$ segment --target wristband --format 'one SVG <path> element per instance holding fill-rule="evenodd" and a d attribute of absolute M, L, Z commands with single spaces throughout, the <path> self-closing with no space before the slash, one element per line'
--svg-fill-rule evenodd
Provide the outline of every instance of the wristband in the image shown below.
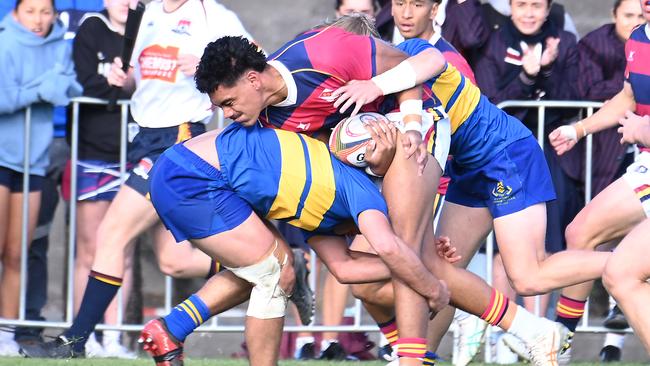
<path fill-rule="evenodd" d="M 415 70 L 407 60 L 404 60 L 398 65 L 371 79 L 382 91 L 383 95 L 387 95 L 409 89 L 415 86 L 417 78 Z"/>
<path fill-rule="evenodd" d="M 367 166 L 365 169 L 365 171 L 368 175 L 381 178 L 382 177 L 384 177 L 381 175 L 377 175 L 379 174 L 374 173 L 370 167 L 371 166 Z"/>
<path fill-rule="evenodd" d="M 580 138 L 584 138 L 585 137 L 589 134 L 587 129 L 584 125 L 582 121 L 578 121 L 575 125 L 577 131 L 578 126 L 582 131 L 582 136 L 580 136 Z"/>
<path fill-rule="evenodd" d="M 422 128 L 422 127 L 421 123 L 415 121 L 411 121 L 404 124 L 404 132 L 410 131 L 414 131 L 421 132 Z"/>
<path fill-rule="evenodd" d="M 418 99 L 409 99 L 400 103 L 400 111 L 402 114 L 402 116 L 413 115 L 421 116 L 422 112 L 423 104 L 422 100 Z"/>

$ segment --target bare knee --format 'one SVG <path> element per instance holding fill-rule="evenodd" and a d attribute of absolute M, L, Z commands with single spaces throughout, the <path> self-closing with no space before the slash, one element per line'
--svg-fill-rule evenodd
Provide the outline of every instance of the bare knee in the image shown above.
<path fill-rule="evenodd" d="M 351 291 L 354 297 L 362 301 L 367 302 L 371 297 L 373 290 L 374 286 L 373 286 L 366 284 L 354 284 L 352 285 L 351 286 Z"/>
<path fill-rule="evenodd" d="M 577 250 L 582 249 L 588 249 L 593 248 L 593 240 L 585 224 L 578 218 L 576 218 L 568 225 L 565 231 L 565 236 L 567 245 L 567 249 Z"/>
<path fill-rule="evenodd" d="M 621 267 L 611 263 L 608 263 L 602 277 L 603 284 L 609 294 L 616 298 L 619 298 L 627 293 L 630 294 L 635 283 L 639 282 L 637 278 L 628 271 Z"/>
<path fill-rule="evenodd" d="M 176 258 L 172 258 L 161 256 L 158 260 L 158 265 L 161 272 L 166 275 L 175 278 L 188 278 L 187 271 L 188 273 L 188 266 L 185 261 L 180 261 Z"/>
<path fill-rule="evenodd" d="M 20 248 L 16 249 L 17 250 L 7 248 L 2 255 L 2 264 L 3 270 L 7 270 L 16 272 L 20 271 L 21 261 L 21 255 Z"/>

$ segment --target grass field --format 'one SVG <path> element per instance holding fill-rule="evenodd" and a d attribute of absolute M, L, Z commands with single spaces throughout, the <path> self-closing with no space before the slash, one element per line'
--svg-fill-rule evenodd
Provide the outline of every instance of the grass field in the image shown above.
<path fill-rule="evenodd" d="M 82 366 L 109 366 L 113 365 L 122 366 L 140 366 L 153 365 L 153 361 L 149 359 L 127 360 L 105 359 L 54 360 L 33 359 L 15 358 L 0 358 L 0 366 L 73 366 L 77 365 Z M 325 361 L 281 361 L 280 366 L 295 366 L 302 365 L 315 366 L 346 365 L 375 366 L 383 366 L 387 363 L 378 361 L 358 363 Z M 249 364 L 244 360 L 220 359 L 188 359 L 184 364 L 188 366 L 244 366 Z M 610 366 L 636 366 L 647 365 L 642 363 L 611 363 Z M 582 366 L 590 366 L 603 365 L 599 363 L 571 363 L 571 365 Z M 470 365 L 482 366 L 487 364 L 478 363 Z M 446 362 L 439 365 L 451 365 Z M 521 365 L 530 365 L 528 364 L 518 364 Z"/>

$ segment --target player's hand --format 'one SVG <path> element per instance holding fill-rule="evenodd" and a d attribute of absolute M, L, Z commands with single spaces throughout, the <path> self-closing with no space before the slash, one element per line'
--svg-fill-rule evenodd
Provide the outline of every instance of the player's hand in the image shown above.
<path fill-rule="evenodd" d="M 561 155 L 570 150 L 575 146 L 578 141 L 577 131 L 574 125 L 564 125 L 557 128 L 549 134 L 549 140 L 552 146 L 556 150 L 557 155 Z"/>
<path fill-rule="evenodd" d="M 449 238 L 444 236 L 440 236 L 442 237 L 435 238 L 436 251 L 439 256 L 444 259 L 448 262 L 453 264 L 459 261 L 463 257 L 459 255 L 455 255 L 457 248 L 452 246 Z"/>
<path fill-rule="evenodd" d="M 450 297 L 450 293 L 447 286 L 446 281 L 440 280 L 437 285 L 434 289 L 431 296 L 427 299 L 428 305 L 431 311 L 430 319 L 431 319 L 446 306 L 449 304 Z"/>
<path fill-rule="evenodd" d="M 184 75 L 188 76 L 193 76 L 196 72 L 197 67 L 200 61 L 199 57 L 191 54 L 179 54 L 177 62 L 178 62 L 179 69 Z"/>
<path fill-rule="evenodd" d="M 366 148 L 366 152 L 364 159 L 368 164 L 373 173 L 380 176 L 385 175 L 393 159 L 396 150 L 397 128 L 391 123 L 387 123 L 382 120 L 368 122 L 365 126 L 366 130 L 370 133 L 372 139 Z"/>
<path fill-rule="evenodd" d="M 545 49 L 542 54 L 540 62 L 541 67 L 547 67 L 554 63 L 558 56 L 559 52 L 559 48 L 560 38 L 558 37 L 550 37 L 546 39 L 546 45 Z"/>
<path fill-rule="evenodd" d="M 115 57 L 110 69 L 107 79 L 109 85 L 121 88 L 125 86 L 128 77 L 127 73 L 122 70 L 123 64 L 121 58 Z"/>
<path fill-rule="evenodd" d="M 339 108 L 340 113 L 344 113 L 354 104 L 355 106 L 351 114 L 351 117 L 356 115 L 358 113 L 362 106 L 372 102 L 384 94 L 379 87 L 371 80 L 352 80 L 345 85 L 339 88 L 332 93 L 332 97 L 337 99 L 333 104 L 335 108 Z"/>
<path fill-rule="evenodd" d="M 620 142 L 623 144 L 628 143 L 632 144 L 636 143 L 640 143 L 640 135 L 644 132 L 641 130 L 647 129 L 650 124 L 650 116 L 646 115 L 644 116 L 640 116 L 630 111 L 626 111 L 625 116 L 618 120 L 620 125 L 617 131 L 622 135 Z"/>
<path fill-rule="evenodd" d="M 412 130 L 405 132 L 402 138 L 402 144 L 406 154 L 406 158 L 408 159 L 415 154 L 417 162 L 419 166 L 418 175 L 422 175 L 428 159 L 428 154 L 425 143 L 423 142 L 421 133 L 418 131 Z"/>

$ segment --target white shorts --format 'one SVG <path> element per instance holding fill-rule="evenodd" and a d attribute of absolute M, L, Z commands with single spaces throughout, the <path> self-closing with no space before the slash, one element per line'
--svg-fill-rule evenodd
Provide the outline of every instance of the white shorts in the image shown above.
<path fill-rule="evenodd" d="M 633 163 L 627 168 L 626 172 L 623 176 L 623 178 L 631 187 L 637 196 L 647 217 L 650 217 L 650 152 L 641 152 L 636 158 L 634 163 Z"/>
<path fill-rule="evenodd" d="M 228 268 L 232 273 L 254 285 L 250 297 L 247 315 L 253 317 L 260 319 L 266 319 L 277 318 L 285 316 L 288 300 L 288 296 L 282 289 L 279 284 L 281 268 L 287 263 L 287 258 L 284 259 L 284 263 L 280 263 L 273 253 L 277 248 L 277 242 L 276 247 L 268 257 L 257 263 L 246 267 Z"/>
<path fill-rule="evenodd" d="M 424 142 L 430 145 L 425 138 L 432 134 L 434 138 L 433 145 L 427 147 L 438 163 L 442 171 L 444 172 L 445 167 L 449 153 L 451 137 L 451 127 L 449 118 L 445 112 L 441 110 L 437 110 L 437 114 L 445 117 L 434 122 L 434 115 L 424 110 L 422 112 L 422 135 Z M 403 132 L 404 125 L 402 121 L 402 116 L 401 112 L 394 112 L 386 115 L 386 118 L 393 122 L 398 129 Z"/>

